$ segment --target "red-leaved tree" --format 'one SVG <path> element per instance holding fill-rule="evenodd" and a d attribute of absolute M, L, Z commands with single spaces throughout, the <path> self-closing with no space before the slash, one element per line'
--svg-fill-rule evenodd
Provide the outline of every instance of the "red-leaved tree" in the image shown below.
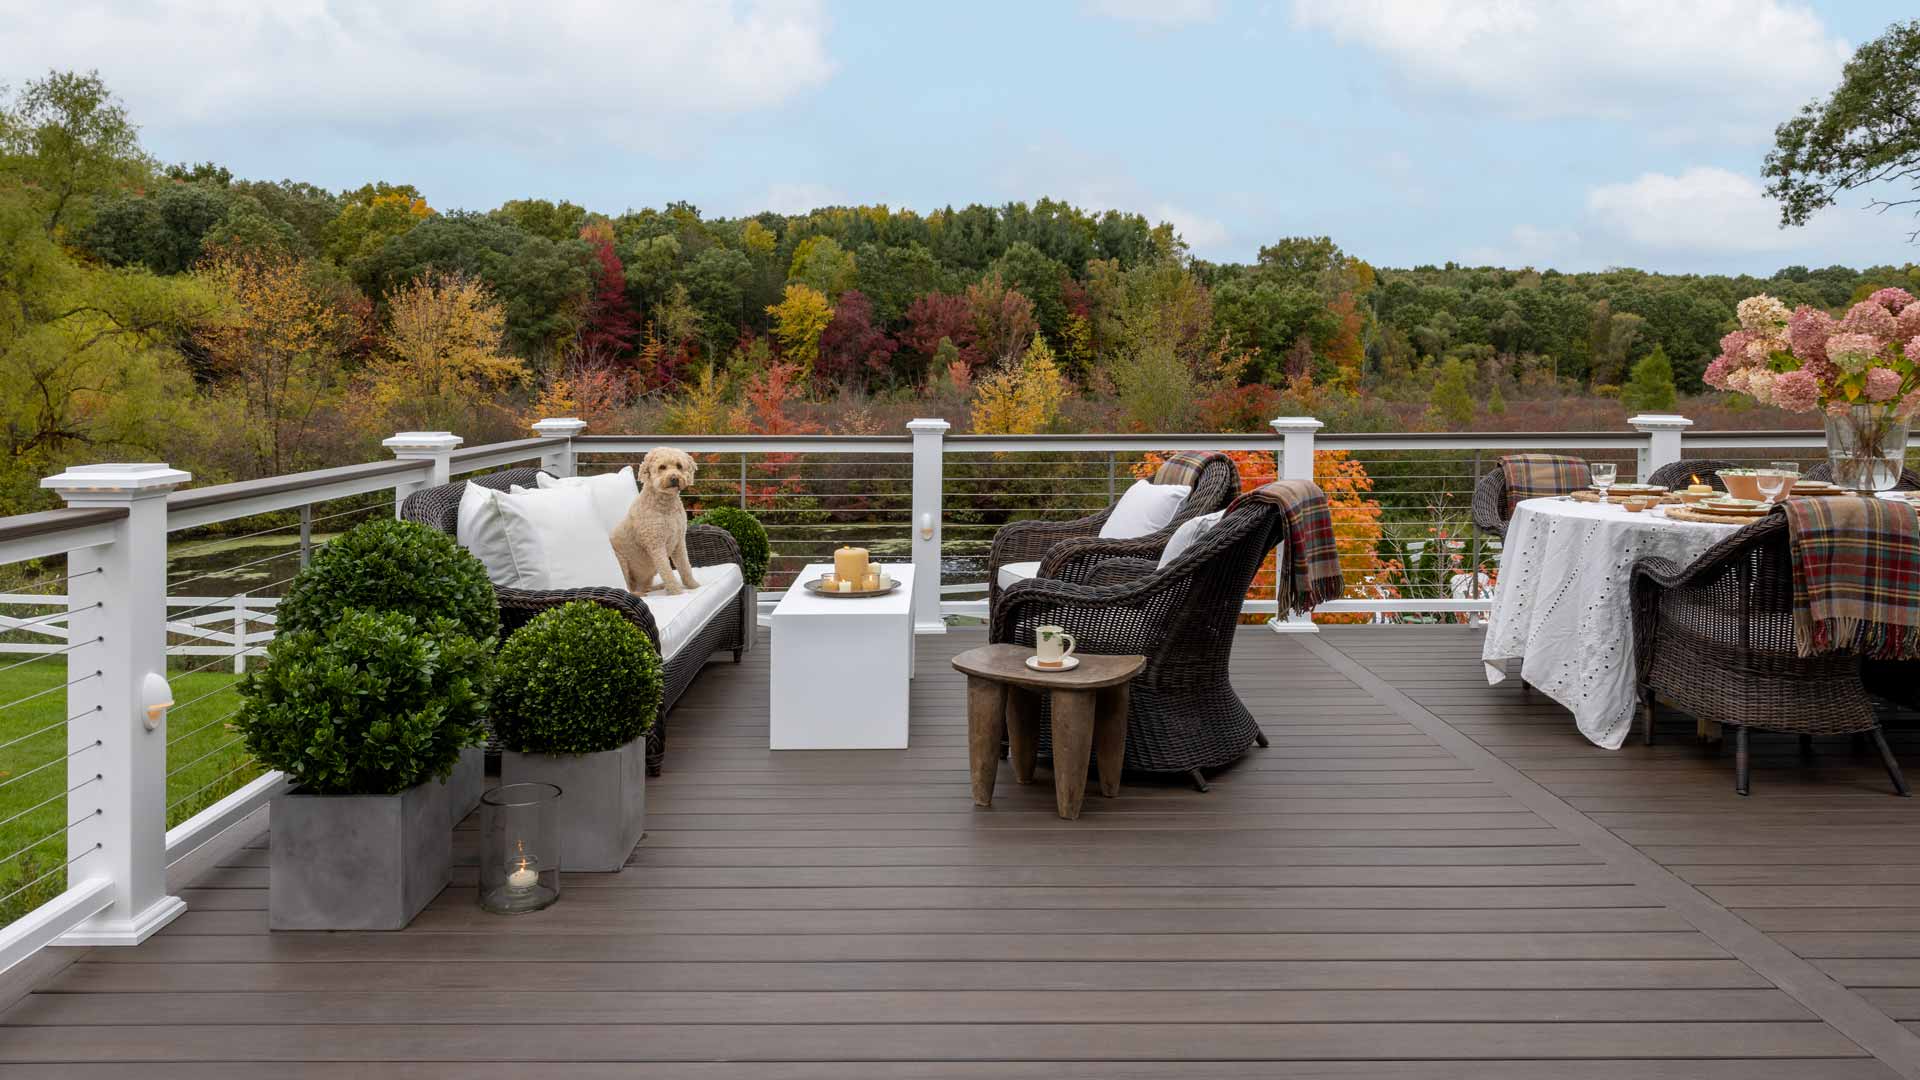
<path fill-rule="evenodd" d="M 971 348 L 974 336 L 972 311 L 965 297 L 938 292 L 930 292 L 914 299 L 905 312 L 907 326 L 900 336 L 902 344 L 911 352 L 927 360 L 936 354 L 941 338 L 949 339 L 959 350 L 961 359 L 970 369 L 979 363 L 978 353 Z"/>
<path fill-rule="evenodd" d="M 581 234 L 595 249 L 594 287 L 580 332 L 579 345 L 582 357 L 627 363 L 641 336 L 640 321 L 626 294 L 624 268 L 613 246 L 611 231 L 602 226 L 599 230 L 590 227 Z"/>
<path fill-rule="evenodd" d="M 872 303 L 858 289 L 849 289 L 841 294 L 834 309 L 834 317 L 822 333 L 819 341 L 820 355 L 814 371 L 817 376 L 835 382 L 858 382 L 869 383 L 882 379 L 890 373 L 892 358 L 900 345 L 873 321 Z"/>

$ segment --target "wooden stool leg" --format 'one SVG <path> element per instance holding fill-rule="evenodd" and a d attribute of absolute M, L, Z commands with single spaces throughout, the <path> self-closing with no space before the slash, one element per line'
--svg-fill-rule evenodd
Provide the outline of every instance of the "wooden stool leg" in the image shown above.
<path fill-rule="evenodd" d="M 968 733 L 973 804 L 982 807 L 990 806 L 997 776 L 1000 745 L 1005 728 L 1007 688 L 1004 684 L 971 675 L 968 679 Z"/>
<path fill-rule="evenodd" d="M 1052 694 L 1051 727 L 1056 806 L 1059 817 L 1069 820 L 1078 819 L 1084 798 L 1094 725 L 1096 697 L 1095 692 L 1054 690 Z"/>
<path fill-rule="evenodd" d="M 1095 749 L 1102 795 L 1109 798 L 1118 797 L 1123 769 L 1128 721 L 1129 687 L 1125 683 L 1100 691 L 1096 707 L 1095 728 Z"/>
<path fill-rule="evenodd" d="M 1039 701 L 1036 693 L 1017 687 L 1009 687 L 1006 697 L 1005 713 L 1012 770 L 1016 782 L 1023 785 L 1032 783 L 1037 755 L 1037 744 Z"/>

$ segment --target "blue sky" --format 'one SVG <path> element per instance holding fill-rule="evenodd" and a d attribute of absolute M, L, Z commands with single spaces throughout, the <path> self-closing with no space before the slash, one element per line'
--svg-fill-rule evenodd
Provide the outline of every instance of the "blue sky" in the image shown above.
<path fill-rule="evenodd" d="M 1757 177 L 1773 125 L 1835 85 L 1845 55 L 1911 9 L 1878 0 L 1805 4 L 1791 0 L 1040 0 L 966 3 L 549 0 L 538 5 L 425 2 L 398 7 L 337 0 L 177 0 L 164 6 L 83 0 L 61 5 L 0 0 L 8 40 L 0 80 L 15 83 L 49 67 L 98 67 L 142 122 L 147 148 L 163 160 L 220 160 L 244 176 L 301 178 L 339 189 L 375 178 L 416 183 L 436 207 L 488 208 L 514 196 L 569 198 L 604 212 L 686 198 L 713 215 L 872 201 L 916 208 L 1050 196 L 1172 220 L 1200 256 L 1244 260 L 1278 235 L 1323 234 L 1381 266 L 1455 260 L 1584 270 L 1625 264 L 1664 271 L 1770 271 L 1789 263 L 1902 263 L 1917 257 L 1900 220 L 1872 217 L 1853 199 L 1800 230 L 1778 231 Z"/>

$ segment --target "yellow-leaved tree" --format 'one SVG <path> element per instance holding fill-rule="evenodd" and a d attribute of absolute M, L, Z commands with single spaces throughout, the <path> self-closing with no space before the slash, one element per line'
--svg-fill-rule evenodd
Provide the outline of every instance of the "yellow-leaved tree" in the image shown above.
<path fill-rule="evenodd" d="M 1035 333 L 1029 346 L 1016 362 L 1004 365 L 975 383 L 970 409 L 973 432 L 983 434 L 1028 434 L 1044 431 L 1055 424 L 1067 395 L 1067 387 L 1054 353 L 1041 334 Z"/>
<path fill-rule="evenodd" d="M 772 334 L 780 343 L 786 359 L 798 366 L 803 379 L 810 375 L 819 355 L 821 334 L 833 319 L 834 312 L 824 292 L 802 283 L 786 285 L 782 301 L 765 309 L 773 319 Z"/>
<path fill-rule="evenodd" d="M 206 397 L 206 407 L 231 471 L 241 478 L 280 474 L 319 465 L 314 431 L 325 413 L 337 401 L 343 352 L 359 328 L 360 319 L 338 287 L 330 286 L 311 264 L 278 250 L 233 248 L 213 250 L 198 263 L 193 275 L 224 302 L 220 314 L 195 329 L 194 338 L 216 378 Z"/>
<path fill-rule="evenodd" d="M 482 281 L 459 273 L 427 273 L 388 294 L 388 321 L 375 355 L 362 372 L 353 404 L 354 414 L 364 432 L 383 435 L 402 430 L 473 430 L 477 415 L 495 411 L 501 394 L 527 378 L 528 365 L 505 349 L 505 310 Z"/>

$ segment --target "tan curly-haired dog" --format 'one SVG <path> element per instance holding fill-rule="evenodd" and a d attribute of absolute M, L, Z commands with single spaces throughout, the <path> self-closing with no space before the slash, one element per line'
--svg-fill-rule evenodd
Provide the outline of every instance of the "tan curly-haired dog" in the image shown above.
<path fill-rule="evenodd" d="M 677 449 L 662 447 L 649 451 L 637 470 L 640 493 L 611 535 L 611 542 L 629 591 L 640 595 L 651 591 L 656 573 L 667 594 L 698 588 L 686 549 L 687 516 L 681 500 L 681 492 L 692 485 L 697 466 L 689 455 Z"/>

